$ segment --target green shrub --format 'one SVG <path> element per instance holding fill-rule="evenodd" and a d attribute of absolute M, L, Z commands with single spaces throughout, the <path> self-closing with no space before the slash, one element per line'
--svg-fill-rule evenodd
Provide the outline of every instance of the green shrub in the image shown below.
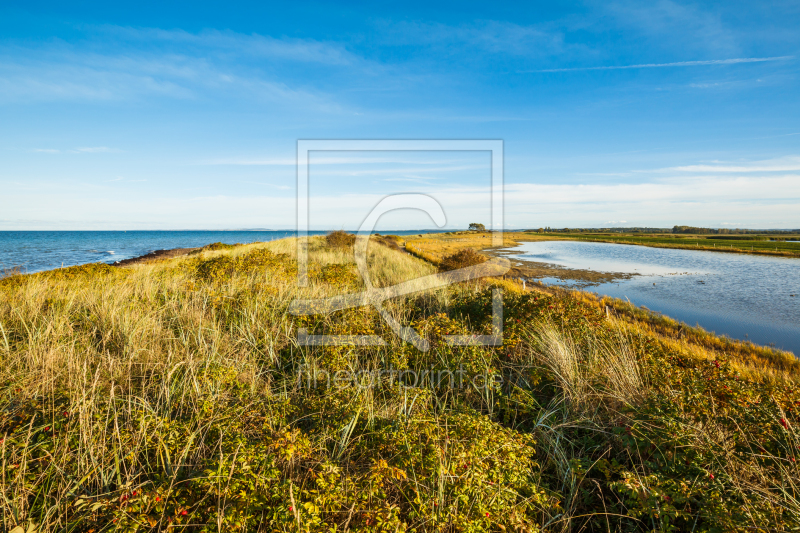
<path fill-rule="evenodd" d="M 206 281 L 218 281 L 229 278 L 236 273 L 244 274 L 251 273 L 261 270 L 280 271 L 284 273 L 292 269 L 293 262 L 288 260 L 284 254 L 276 254 L 266 249 L 260 248 L 239 256 L 224 255 L 199 261 L 195 267 L 195 274 L 197 278 Z"/>
<path fill-rule="evenodd" d="M 360 278 L 356 272 L 354 267 L 350 265 L 332 264 L 320 267 L 315 265 L 310 272 L 312 279 L 337 287 L 349 286 L 357 283 Z"/>

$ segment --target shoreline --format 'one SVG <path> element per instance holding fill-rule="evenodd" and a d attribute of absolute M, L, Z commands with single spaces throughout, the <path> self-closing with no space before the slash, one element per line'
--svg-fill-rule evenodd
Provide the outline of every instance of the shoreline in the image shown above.
<path fill-rule="evenodd" d="M 197 250 L 201 250 L 203 247 L 196 247 L 192 248 L 179 248 L 155 250 L 144 255 L 131 258 L 106 264 L 116 267 L 120 267 L 146 263 L 152 261 L 163 259 L 167 259 L 186 255 Z"/>
<path fill-rule="evenodd" d="M 599 284 L 608 283 L 620 280 L 626 280 L 641 274 L 636 273 L 610 272 L 597 271 L 589 269 L 575 269 L 549 263 L 530 261 L 513 257 L 522 253 L 512 248 L 521 245 L 517 242 L 510 246 L 487 248 L 479 251 L 491 257 L 504 257 L 510 260 L 512 267 L 506 275 L 513 278 L 524 278 L 530 283 L 534 282 L 541 283 L 541 278 L 557 278 L 563 281 L 569 280 L 577 282 L 576 288 L 581 288 Z"/>

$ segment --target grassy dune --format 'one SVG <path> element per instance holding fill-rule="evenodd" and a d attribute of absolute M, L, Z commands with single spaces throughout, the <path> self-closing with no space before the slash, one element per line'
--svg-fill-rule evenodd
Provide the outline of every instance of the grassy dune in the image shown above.
<path fill-rule="evenodd" d="M 492 246 L 492 237 L 490 233 L 459 232 L 455 233 L 431 234 L 410 237 L 405 240 L 406 249 L 413 254 L 430 262 L 437 264 L 447 256 L 463 249 L 483 250 Z M 506 233 L 503 240 L 504 246 L 515 246 L 518 242 L 515 234 Z"/>
<path fill-rule="evenodd" d="M 390 315 L 415 328 L 433 345 L 426 353 L 396 339 L 374 309 L 352 309 L 321 316 L 295 317 L 285 313 L 290 301 L 362 290 L 350 248 L 330 248 L 321 237 L 309 243 L 309 287 L 296 287 L 294 240 L 243 246 L 125 268 L 92 265 L 0 280 L 0 451 L 2 464 L 0 529 L 12 531 L 708 531 L 788 531 L 800 527 L 797 365 L 787 354 L 720 340 L 698 331 L 676 333 L 678 326 L 623 306 L 574 293 L 529 293 L 504 280 L 472 282 L 384 303 Z M 376 241 L 370 247 L 370 273 L 375 286 L 386 286 L 435 272 L 435 265 Z M 491 295 L 494 288 L 504 289 L 504 346 L 450 346 L 443 334 L 491 333 Z M 297 328 L 317 334 L 382 335 L 385 346 L 298 346 Z"/>

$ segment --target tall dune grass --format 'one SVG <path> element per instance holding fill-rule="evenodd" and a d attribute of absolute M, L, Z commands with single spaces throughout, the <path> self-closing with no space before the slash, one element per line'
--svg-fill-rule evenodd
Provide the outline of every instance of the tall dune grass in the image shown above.
<path fill-rule="evenodd" d="M 295 284 L 297 242 L 292 239 L 200 253 L 189 257 L 117 269 L 96 265 L 0 280 L 0 460 L 0 522 L 8 531 L 469 531 L 692 530 L 794 527 L 797 515 L 796 418 L 794 385 L 739 375 L 730 362 L 688 357 L 647 331 L 606 317 L 596 306 L 569 295 L 526 294 L 501 281 L 474 282 L 384 303 L 401 323 L 413 325 L 434 347 L 423 353 L 396 338 L 372 308 L 354 309 L 299 318 L 286 313 L 289 302 L 363 290 L 350 249 L 328 246 L 322 237 L 309 240 L 309 287 Z M 375 286 L 388 286 L 436 272 L 434 265 L 376 242 L 369 247 L 369 273 Z M 450 346 L 442 335 L 491 332 L 491 288 L 506 286 L 503 347 Z M 380 335 L 385 346 L 299 346 L 296 339 L 298 327 L 316 334 Z M 462 388 L 411 382 L 396 372 L 463 371 L 468 378 Z M 336 387 L 336 375 L 357 376 L 360 381 Z"/>

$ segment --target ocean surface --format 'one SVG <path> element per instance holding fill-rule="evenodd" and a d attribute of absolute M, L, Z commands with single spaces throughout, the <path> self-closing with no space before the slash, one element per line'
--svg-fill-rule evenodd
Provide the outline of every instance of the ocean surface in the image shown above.
<path fill-rule="evenodd" d="M 293 231 L 67 231 L 0 231 L 0 271 L 18 268 L 25 274 L 62 267 L 98 262 L 110 263 L 144 255 L 154 250 L 165 249 L 199 247 L 216 242 L 222 242 L 227 244 L 264 242 L 296 235 Z M 390 233 L 407 235 L 421 233 L 416 230 Z M 311 235 L 327 234 L 327 231 L 309 231 Z M 430 233 L 436 230 L 424 230 L 423 233 Z"/>
<path fill-rule="evenodd" d="M 705 329 L 722 335 L 788 350 L 800 356 L 800 259 L 742 254 L 698 251 L 615 244 L 568 241 L 528 242 L 508 250 L 522 253 L 515 258 L 581 269 L 637 274 L 630 279 L 579 287 L 585 290 L 624 299 L 692 325 L 698 324 Z M 575 286 L 574 282 L 543 278 L 544 283 Z"/>

